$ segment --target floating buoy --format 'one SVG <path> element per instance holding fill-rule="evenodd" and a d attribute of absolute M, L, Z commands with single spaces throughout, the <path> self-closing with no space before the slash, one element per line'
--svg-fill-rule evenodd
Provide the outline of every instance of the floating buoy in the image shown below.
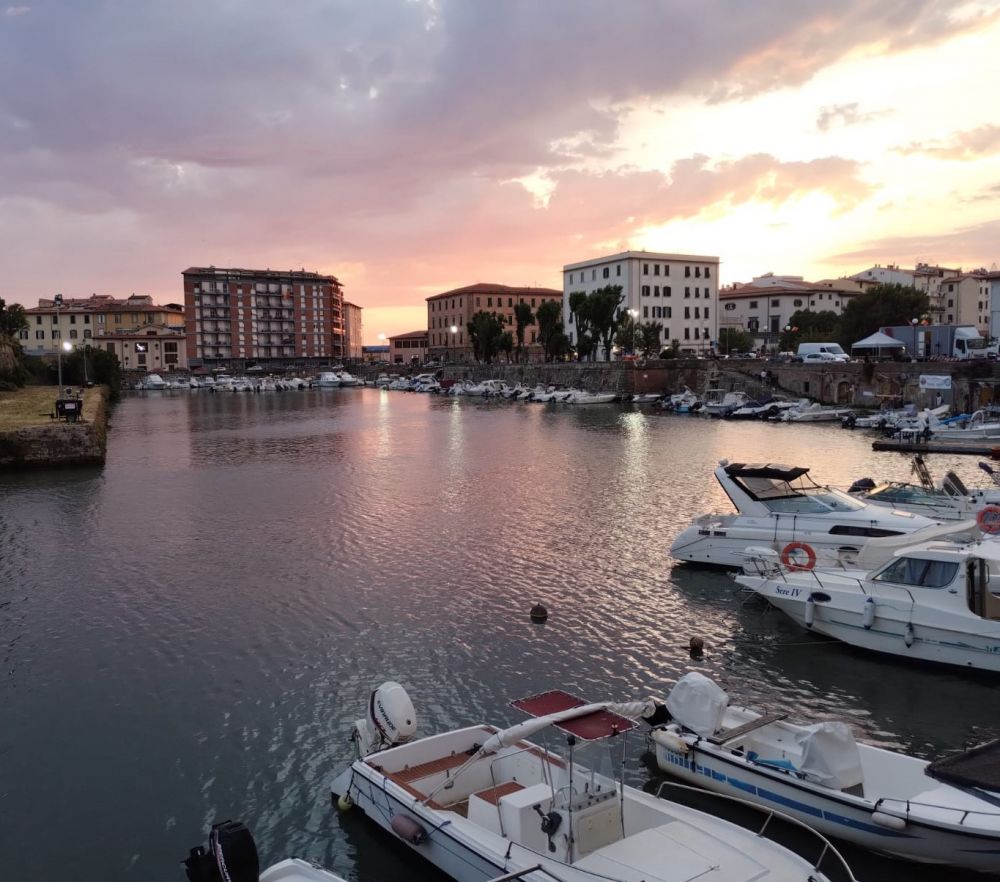
<path fill-rule="evenodd" d="M 908 648 L 912 646 L 915 638 L 914 629 L 911 623 L 907 623 L 904 632 L 904 640 L 905 644 Z"/>
<path fill-rule="evenodd" d="M 898 831 L 905 829 L 906 825 L 906 821 L 902 818 L 884 813 L 879 811 L 874 811 L 871 816 L 873 823 L 886 828 Z"/>
<path fill-rule="evenodd" d="M 685 755 L 690 752 L 690 746 L 673 731 L 669 729 L 663 730 L 653 730 L 652 737 L 654 741 L 673 752 Z"/>
<path fill-rule="evenodd" d="M 337 807 L 339 811 L 344 812 L 350 810 L 353 806 L 353 801 L 349 794 L 345 793 L 337 798 Z"/>
<path fill-rule="evenodd" d="M 401 838 L 414 845 L 420 845 L 428 838 L 425 829 L 415 820 L 405 815 L 394 815 L 391 820 L 391 829 Z"/>
<path fill-rule="evenodd" d="M 874 623 L 875 613 L 875 603 L 873 597 L 868 597 L 865 602 L 863 612 L 863 625 L 865 629 L 870 629 Z"/>
<path fill-rule="evenodd" d="M 548 616 L 548 612 L 545 606 L 541 604 L 536 604 L 531 608 L 530 617 L 533 622 L 540 623 L 547 621 Z"/>
<path fill-rule="evenodd" d="M 811 628 L 815 619 L 815 601 L 811 596 L 805 601 L 804 617 L 804 621 L 807 628 Z"/>
<path fill-rule="evenodd" d="M 699 636 L 691 636 L 689 643 L 689 649 L 692 657 L 699 657 L 703 654 L 705 642 L 703 638 Z"/>

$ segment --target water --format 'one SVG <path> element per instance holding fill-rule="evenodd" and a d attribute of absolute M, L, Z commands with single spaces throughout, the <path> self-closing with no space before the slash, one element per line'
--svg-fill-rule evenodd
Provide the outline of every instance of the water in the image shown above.
<path fill-rule="evenodd" d="M 716 422 L 609 406 L 577 409 L 420 396 L 365 389 L 250 395 L 145 393 L 116 407 L 105 468 L 0 476 L 0 849 L 4 880 L 181 880 L 178 862 L 216 820 L 237 816 L 249 824 L 267 863 L 295 853 L 362 881 L 439 878 L 352 814 L 341 818 L 330 808 L 327 783 L 352 757 L 347 735 L 372 686 L 391 678 L 402 680 L 416 703 L 423 734 L 480 721 L 517 722 L 507 700 L 557 686 L 594 699 L 660 696 L 689 668 L 688 637 L 703 634 L 709 649 L 698 666 L 741 701 L 806 719 L 845 718 L 865 740 L 927 757 L 1000 735 L 1000 702 L 994 681 L 945 670 L 920 669 L 815 640 L 777 614 L 739 601 L 728 577 L 671 564 L 666 552 L 674 534 L 704 510 L 729 508 L 710 471 L 720 457 L 810 465 L 819 479 L 844 485 L 859 477 L 906 478 L 908 459 L 870 451 L 870 436 L 837 428 Z M 857 874 L 866 878 L 960 879 L 962 874 L 889 862 L 851 851 Z M 938 476 L 951 467 L 974 482 L 974 460 L 933 457 L 929 463 Z M 527 611 L 539 600 L 551 609 L 546 626 L 531 626 Z M 641 785 L 658 776 L 641 764 L 637 742 L 632 782 Z"/>

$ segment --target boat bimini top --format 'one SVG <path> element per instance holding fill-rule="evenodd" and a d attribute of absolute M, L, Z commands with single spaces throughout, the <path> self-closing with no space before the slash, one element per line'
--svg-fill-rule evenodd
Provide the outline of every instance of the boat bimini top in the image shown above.
<path fill-rule="evenodd" d="M 716 474 L 728 496 L 739 511 L 745 511 L 745 505 L 740 504 L 739 495 L 745 495 L 750 501 L 761 504 L 770 512 L 794 514 L 822 514 L 855 511 L 865 508 L 864 504 L 843 492 L 818 484 L 808 476 L 809 469 L 805 467 L 791 467 L 779 464 L 757 464 L 729 463 L 723 459 Z M 729 481 L 724 480 L 721 471 Z"/>

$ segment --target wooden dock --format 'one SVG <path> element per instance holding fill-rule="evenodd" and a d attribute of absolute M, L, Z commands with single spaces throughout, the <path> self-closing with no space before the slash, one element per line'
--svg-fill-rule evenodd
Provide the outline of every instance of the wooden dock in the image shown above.
<path fill-rule="evenodd" d="M 959 454 L 983 456 L 1000 459 L 1000 445 L 995 441 L 985 440 L 978 443 L 925 440 L 916 441 L 892 439 L 882 439 L 872 442 L 872 450 L 920 453 L 928 454 L 933 453 Z"/>

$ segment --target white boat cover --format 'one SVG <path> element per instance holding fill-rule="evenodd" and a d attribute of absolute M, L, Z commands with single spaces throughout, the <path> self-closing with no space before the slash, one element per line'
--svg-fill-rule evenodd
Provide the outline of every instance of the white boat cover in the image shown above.
<path fill-rule="evenodd" d="M 698 672 L 690 672 L 678 680 L 671 690 L 666 702 L 667 709 L 674 720 L 696 734 L 705 737 L 712 735 L 721 727 L 724 713 L 728 703 L 728 694 L 709 678 Z"/>
<path fill-rule="evenodd" d="M 796 739 L 801 749 L 802 758 L 799 770 L 807 779 L 826 787 L 839 790 L 860 784 L 863 780 L 863 775 L 860 756 L 853 734 L 845 723 L 838 721 L 827 721 L 803 727 L 801 731 L 796 733 Z"/>

